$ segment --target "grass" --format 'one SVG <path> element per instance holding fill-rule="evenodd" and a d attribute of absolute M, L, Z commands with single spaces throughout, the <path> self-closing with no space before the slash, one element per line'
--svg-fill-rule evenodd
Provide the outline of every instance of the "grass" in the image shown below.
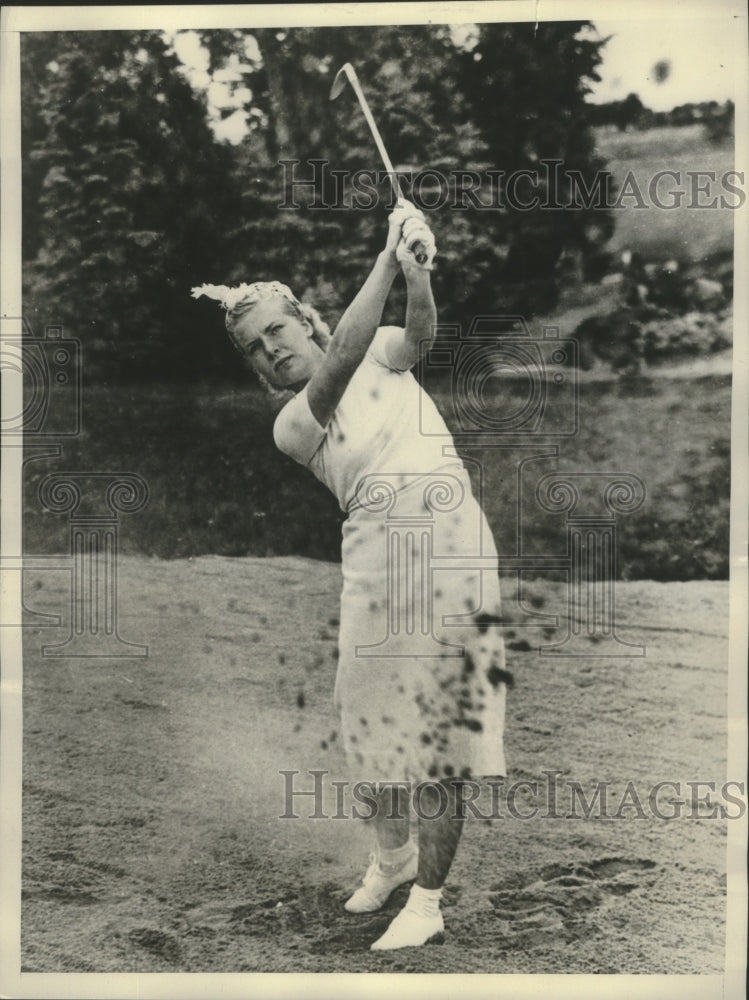
<path fill-rule="evenodd" d="M 42 511 L 36 490 L 49 471 L 135 471 L 147 481 L 150 493 L 149 505 L 135 516 L 121 515 L 121 551 L 171 559 L 213 553 L 228 556 L 293 554 L 338 561 L 342 514 L 325 488 L 306 471 L 276 451 L 271 436 L 272 417 L 265 398 L 256 388 L 238 389 L 204 386 L 91 387 L 85 389 L 82 433 L 64 445 L 64 460 L 37 459 L 26 464 L 24 532 L 27 553 L 67 552 L 67 517 Z M 561 441 L 559 462 L 546 458 L 527 466 L 524 482 L 523 548 L 526 553 L 561 554 L 564 550 L 565 516 L 544 513 L 533 498 L 533 487 L 542 474 L 557 471 L 634 473 L 644 482 L 647 494 L 643 508 L 618 522 L 619 575 L 624 578 L 680 579 L 719 578 L 727 576 L 729 489 L 730 379 L 724 375 L 690 381 L 642 378 L 581 385 L 578 435 Z M 460 448 L 466 457 L 481 463 L 484 506 L 501 552 L 512 554 L 517 546 L 517 479 L 519 462 L 537 449 L 548 452 L 555 441 L 539 436 L 530 448 Z M 523 385 L 508 383 L 494 405 L 505 412 L 518 408 L 525 394 Z M 450 412 L 446 389 L 436 386 L 433 391 L 444 414 Z"/>
<path fill-rule="evenodd" d="M 607 160 L 617 186 L 621 186 L 630 170 L 649 208 L 634 207 L 634 198 L 624 199 L 626 207 L 616 211 L 616 230 L 607 248 L 615 254 L 625 249 L 638 250 L 647 260 L 675 257 L 692 262 L 700 261 L 726 251 L 731 252 L 733 245 L 734 212 L 729 208 L 698 208 L 695 204 L 707 204 L 722 197 L 734 206 L 738 198 L 720 186 L 720 177 L 734 168 L 734 154 L 732 144 L 711 145 L 705 137 L 703 126 L 698 124 L 674 128 L 666 127 L 623 133 L 600 129 L 596 133 L 598 150 Z M 679 181 L 665 177 L 657 187 L 662 203 L 670 204 L 672 197 L 668 192 L 678 189 L 685 192 L 680 205 L 673 209 L 661 209 L 651 203 L 648 188 L 652 178 L 661 170 L 675 170 L 679 175 Z M 716 181 L 700 181 L 712 194 L 693 198 L 690 171 L 714 171 Z"/>

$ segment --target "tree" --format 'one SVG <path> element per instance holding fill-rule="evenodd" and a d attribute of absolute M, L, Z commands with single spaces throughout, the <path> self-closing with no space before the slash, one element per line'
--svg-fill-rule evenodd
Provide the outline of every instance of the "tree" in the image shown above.
<path fill-rule="evenodd" d="M 587 81 L 597 81 L 604 40 L 585 37 L 582 31 L 589 22 L 554 22 L 541 24 L 480 24 L 475 46 L 461 53 L 461 84 L 494 165 L 509 175 L 522 170 L 538 171 L 541 181 L 539 207 L 525 211 L 509 206 L 506 214 L 494 222 L 494 239 L 509 246 L 501 272 L 487 275 L 487 281 L 505 283 L 505 291 L 492 295 L 496 304 L 530 314 L 550 308 L 556 300 L 555 270 L 564 249 L 573 249 L 585 254 L 594 254 L 614 230 L 611 214 L 599 208 L 576 207 L 567 211 L 549 210 L 544 204 L 569 205 L 574 203 L 569 174 L 577 170 L 589 185 L 606 164 L 596 153 L 586 96 L 591 91 Z M 544 160 L 562 160 L 559 171 L 539 169 Z M 486 283 L 478 292 L 480 298 L 488 299 L 493 293 Z"/>
<path fill-rule="evenodd" d="M 265 268 L 275 267 L 299 288 L 324 289 L 337 310 L 353 292 L 378 244 L 384 219 L 382 206 L 358 213 L 325 210 L 335 195 L 333 182 L 320 182 L 316 209 L 307 202 L 292 214 L 276 211 L 290 174 L 281 170 L 279 160 L 299 160 L 297 176 L 309 176 L 308 160 L 328 159 L 332 169 L 349 172 L 380 166 L 378 154 L 352 93 L 344 93 L 334 105 L 327 100 L 334 73 L 346 60 L 354 63 L 395 166 L 409 167 L 414 175 L 428 167 L 445 175 L 448 186 L 440 208 L 427 212 L 441 251 L 433 283 L 445 318 L 462 319 L 467 313 L 508 308 L 529 314 L 551 306 L 556 298 L 555 273 L 564 250 L 595 254 L 614 227 L 609 213 L 594 208 L 565 211 L 501 209 L 458 209 L 458 171 L 479 173 L 488 188 L 486 170 L 538 170 L 543 158 L 562 158 L 565 170 L 579 171 L 588 184 L 604 163 L 596 156 L 585 97 L 601 60 L 602 40 L 580 37 L 584 22 L 539 25 L 477 25 L 470 44 L 461 44 L 449 27 L 436 25 L 335 28 L 266 29 L 249 32 L 203 33 L 216 66 L 225 65 L 230 55 L 241 57 L 250 34 L 261 56 L 242 80 L 252 92 L 251 109 L 257 126 L 239 150 L 240 171 L 256 179 L 256 192 L 267 209 L 244 227 L 250 256 L 257 250 Z M 570 199 L 570 183 L 563 178 L 540 190 L 541 201 Z"/>
<path fill-rule="evenodd" d="M 206 120 L 205 107 L 179 69 L 179 63 L 158 32 L 31 33 L 23 36 L 23 119 L 24 187 L 25 311 L 33 327 L 62 322 L 70 335 L 81 337 L 87 373 L 110 377 L 177 374 L 216 367 L 202 331 L 196 328 L 188 289 L 202 280 L 223 252 L 222 227 L 231 210 L 228 151 L 215 143 Z"/>
<path fill-rule="evenodd" d="M 441 175 L 434 207 L 424 208 L 440 248 L 434 284 L 442 319 L 467 324 L 473 314 L 511 310 L 529 316 L 554 304 L 559 263 L 565 253 L 593 254 L 612 228 L 610 215 L 594 208 L 561 211 L 493 206 L 487 193 L 489 171 L 538 170 L 544 159 L 561 159 L 564 171 L 538 183 L 541 200 L 565 202 L 571 192 L 567 172 L 577 170 L 589 186 L 602 164 L 595 154 L 585 96 L 600 59 L 601 41 L 582 37 L 583 21 L 539 25 L 477 25 L 468 41 L 445 25 L 204 31 L 200 34 L 211 56 L 211 74 L 235 65 L 237 82 L 247 87 L 248 136 L 237 148 L 217 141 L 208 123 L 206 98 L 193 88 L 162 34 L 148 31 L 29 34 L 23 36 L 24 241 L 26 313 L 34 326 L 62 322 L 70 334 L 82 337 L 88 376 L 195 376 L 236 370 L 236 359 L 217 329 L 215 305 L 189 299 L 191 285 L 276 278 L 317 303 L 332 324 L 355 292 L 383 241 L 390 188 L 382 179 L 372 204 L 354 208 L 353 174 L 383 168 L 372 137 L 350 89 L 331 104 L 328 93 L 336 70 L 347 60 L 355 65 L 395 166 L 424 179 L 427 168 Z M 308 176 L 312 159 L 328 161 L 327 173 L 311 194 L 292 209 L 291 172 L 280 161 L 298 160 L 297 175 Z M 482 179 L 481 206 L 460 200 L 461 172 L 472 172 Z M 403 316 L 403 286 L 396 285 L 386 322 Z"/>
<path fill-rule="evenodd" d="M 369 210 L 340 209 L 353 200 L 351 177 L 360 170 L 383 171 L 375 144 L 350 87 L 332 104 L 328 98 L 335 73 L 344 62 L 354 62 L 394 164 L 416 173 L 426 166 L 436 167 L 477 158 L 482 146 L 451 75 L 450 62 L 456 51 L 445 27 L 313 28 L 202 32 L 202 38 L 210 54 L 212 71 L 243 60 L 246 68 L 241 81 L 253 94 L 247 110 L 253 129 L 237 151 L 237 172 L 246 192 L 235 236 L 247 249 L 229 276 L 248 281 L 248 275 L 279 278 L 316 299 L 332 319 L 340 312 L 358 287 L 382 241 L 391 189 L 384 178 L 378 185 L 378 198 Z M 440 229 L 450 226 L 449 212 L 429 215 L 441 239 L 440 269 L 434 283 L 450 280 L 445 267 L 454 255 L 455 231 L 442 239 Z M 294 193 L 292 180 L 311 176 L 313 160 L 327 162 L 324 170 L 318 167 L 316 192 Z M 403 309 L 397 287 L 391 302 L 393 318 Z M 256 61 L 246 59 L 248 43 L 260 55 Z M 339 191 L 334 171 L 347 177 Z M 280 202 L 299 207 L 279 211 Z M 466 236 L 460 219 L 455 229 Z"/>

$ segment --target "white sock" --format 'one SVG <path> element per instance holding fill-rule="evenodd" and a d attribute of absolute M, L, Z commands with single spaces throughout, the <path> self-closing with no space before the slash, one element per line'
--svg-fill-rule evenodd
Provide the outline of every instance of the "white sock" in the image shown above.
<path fill-rule="evenodd" d="M 405 844 L 400 847 L 393 849 L 385 849 L 379 846 L 378 851 L 380 865 L 382 869 L 400 867 L 411 858 L 413 851 L 413 842 L 409 839 Z"/>
<path fill-rule="evenodd" d="M 440 902 L 442 894 L 442 888 L 432 889 L 427 889 L 414 884 L 411 889 L 408 901 L 406 907 L 409 910 L 427 918 L 434 918 L 440 913 Z"/>

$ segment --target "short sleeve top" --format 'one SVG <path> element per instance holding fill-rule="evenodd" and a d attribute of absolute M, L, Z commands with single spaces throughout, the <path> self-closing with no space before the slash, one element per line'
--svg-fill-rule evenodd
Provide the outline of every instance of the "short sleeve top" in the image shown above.
<path fill-rule="evenodd" d="M 285 405 L 276 417 L 273 430 L 275 443 L 279 449 L 306 467 L 334 493 L 342 510 L 348 511 L 354 499 L 359 482 L 364 476 L 376 474 L 394 475 L 431 473 L 455 456 L 446 446 L 453 446 L 451 434 L 431 398 L 421 387 L 411 372 L 396 369 L 388 358 L 388 343 L 404 335 L 400 327 L 380 327 L 376 333 L 369 350 L 351 378 L 341 399 L 326 426 L 321 426 L 312 414 L 308 403 L 306 387 Z"/>

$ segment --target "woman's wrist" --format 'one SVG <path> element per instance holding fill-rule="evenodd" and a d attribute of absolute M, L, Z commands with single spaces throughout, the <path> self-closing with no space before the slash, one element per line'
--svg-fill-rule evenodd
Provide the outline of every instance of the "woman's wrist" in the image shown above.
<path fill-rule="evenodd" d="M 388 270 L 394 274 L 397 273 L 398 267 L 398 263 L 395 256 L 394 250 L 390 250 L 386 248 L 379 253 L 377 259 L 377 263 L 386 266 Z"/>
<path fill-rule="evenodd" d="M 417 291 L 430 289 L 431 285 L 431 271 L 415 265 L 403 268 L 407 288 Z"/>

